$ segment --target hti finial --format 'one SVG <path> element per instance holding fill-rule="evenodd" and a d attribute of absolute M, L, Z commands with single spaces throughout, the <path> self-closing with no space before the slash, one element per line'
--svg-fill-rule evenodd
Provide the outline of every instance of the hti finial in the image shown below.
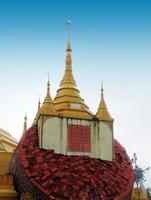
<path fill-rule="evenodd" d="M 48 78 L 47 87 L 47 95 L 50 94 L 50 77 L 48 72 L 47 74 Z"/>
<path fill-rule="evenodd" d="M 71 20 L 68 20 L 66 24 L 67 24 L 67 33 L 68 41 L 70 41 L 70 37 L 71 29 Z"/>
<path fill-rule="evenodd" d="M 24 121 L 27 121 L 27 113 L 25 111 Z"/>
<path fill-rule="evenodd" d="M 101 81 L 101 93 L 102 95 L 104 91 L 103 86 L 103 81 Z"/>
<path fill-rule="evenodd" d="M 101 81 L 101 98 L 103 101 L 104 97 L 104 92 L 103 81 Z"/>
<path fill-rule="evenodd" d="M 47 85 L 49 88 L 50 84 L 50 76 L 49 72 L 47 73 L 48 79 Z"/>

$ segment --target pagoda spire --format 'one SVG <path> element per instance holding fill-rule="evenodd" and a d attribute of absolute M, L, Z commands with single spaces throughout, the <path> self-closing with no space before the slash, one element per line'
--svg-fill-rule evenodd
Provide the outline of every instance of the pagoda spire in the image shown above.
<path fill-rule="evenodd" d="M 65 64 L 66 64 L 65 68 L 65 72 L 62 80 L 60 84 L 61 88 L 64 88 L 66 84 L 70 84 L 71 89 L 72 88 L 76 88 L 77 85 L 72 72 L 72 52 L 70 38 L 71 25 L 71 21 L 69 19 L 67 22 L 67 27 L 68 37 L 67 41 L 66 54 L 66 60 Z"/>
<path fill-rule="evenodd" d="M 104 92 L 103 83 L 102 81 L 101 88 L 101 98 L 100 107 L 106 107 L 106 104 L 104 98 Z"/>
<path fill-rule="evenodd" d="M 68 40 L 66 51 L 66 70 L 71 70 L 72 72 L 72 59 L 71 54 L 72 50 L 71 47 L 70 40 Z"/>
<path fill-rule="evenodd" d="M 48 103 L 46 102 L 51 103 L 52 103 L 52 99 L 50 95 L 50 81 L 48 76 L 47 89 L 47 91 L 46 96 L 44 100 L 44 103 Z"/>
<path fill-rule="evenodd" d="M 35 124 L 37 122 L 39 115 L 40 108 L 41 106 L 40 97 L 39 95 L 38 106 L 37 113 L 36 113 L 33 124 Z"/>
<path fill-rule="evenodd" d="M 50 81 L 48 76 L 47 88 L 47 92 L 43 103 L 41 107 L 41 109 L 39 105 L 38 105 L 39 107 L 37 108 L 40 108 L 39 113 L 39 115 L 57 115 L 56 108 L 55 110 L 54 104 L 51 97 L 50 92 Z"/>
<path fill-rule="evenodd" d="M 66 117 L 77 118 L 88 119 L 92 119 L 93 117 L 92 113 L 90 112 L 88 107 L 83 100 L 80 95 L 80 91 L 78 90 L 76 82 L 73 75 L 72 68 L 72 51 L 71 46 L 70 37 L 68 37 L 66 50 L 66 54 L 65 69 L 64 75 L 60 83 L 60 86 L 58 90 L 57 91 L 56 98 L 55 96 L 54 103 L 55 107 L 60 116 Z M 70 29 L 70 23 L 72 22 L 68 21 L 67 24 Z"/>
<path fill-rule="evenodd" d="M 71 55 L 72 49 L 71 50 L 70 38 L 71 26 L 71 22 L 69 19 L 67 22 L 67 29 L 68 39 L 66 51 L 66 70 L 71 70 L 72 72 L 72 59 Z"/>
<path fill-rule="evenodd" d="M 104 121 L 114 121 L 109 112 L 108 111 L 104 98 L 104 92 L 103 83 L 102 81 L 101 88 L 101 98 L 98 110 L 95 116 L 96 116 L 97 119 Z"/>
<path fill-rule="evenodd" d="M 39 95 L 38 106 L 38 112 L 40 109 L 41 104 L 40 100 L 40 97 Z"/>
<path fill-rule="evenodd" d="M 25 113 L 24 119 L 23 132 L 24 133 L 27 129 L 27 114 Z"/>
<path fill-rule="evenodd" d="M 67 43 L 66 54 L 66 64 L 65 71 L 64 75 L 60 84 L 61 88 L 64 88 L 66 84 L 70 84 L 70 87 L 75 88 L 76 88 L 77 84 L 76 86 L 76 82 L 73 75 L 72 70 L 72 56 L 71 54 L 72 52 L 70 40 L 69 39 Z"/>

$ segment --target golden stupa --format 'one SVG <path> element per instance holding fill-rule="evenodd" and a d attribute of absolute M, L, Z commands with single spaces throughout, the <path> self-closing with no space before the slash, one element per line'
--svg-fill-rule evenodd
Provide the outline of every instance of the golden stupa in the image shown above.
<path fill-rule="evenodd" d="M 0 129 L 0 200 L 4 200 L 2 199 L 9 200 L 15 200 L 18 195 L 14 189 L 13 182 L 13 178 L 9 173 L 8 168 L 9 170 L 9 163 L 11 159 L 12 155 L 13 152 L 17 145 L 17 140 L 11 136 L 8 132 L 2 129 Z"/>

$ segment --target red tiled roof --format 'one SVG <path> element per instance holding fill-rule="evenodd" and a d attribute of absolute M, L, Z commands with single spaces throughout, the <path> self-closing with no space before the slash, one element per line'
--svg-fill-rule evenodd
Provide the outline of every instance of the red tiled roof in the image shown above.
<path fill-rule="evenodd" d="M 33 126 L 24 134 L 18 146 L 19 158 L 22 167 L 31 184 L 47 196 L 47 199 L 54 200 L 60 200 L 64 199 L 71 200 L 71 196 L 73 200 L 113 200 L 115 197 L 120 200 L 126 199 L 131 192 L 133 184 L 134 178 L 134 172 L 129 158 L 124 148 L 114 139 L 115 157 L 115 161 L 113 162 L 101 161 L 103 160 L 90 158 L 86 156 L 70 156 L 59 154 L 55 154 L 53 150 L 44 150 L 39 148 L 38 145 L 37 130 L 36 126 Z"/>

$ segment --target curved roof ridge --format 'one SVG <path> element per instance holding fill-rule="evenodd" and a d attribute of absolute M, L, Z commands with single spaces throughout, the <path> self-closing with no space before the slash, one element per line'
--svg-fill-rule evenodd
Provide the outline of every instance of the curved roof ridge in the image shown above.
<path fill-rule="evenodd" d="M 8 138 L 16 142 L 18 142 L 16 138 L 12 136 L 9 132 L 4 129 L 0 128 L 0 135 L 4 135 L 3 136 Z"/>

